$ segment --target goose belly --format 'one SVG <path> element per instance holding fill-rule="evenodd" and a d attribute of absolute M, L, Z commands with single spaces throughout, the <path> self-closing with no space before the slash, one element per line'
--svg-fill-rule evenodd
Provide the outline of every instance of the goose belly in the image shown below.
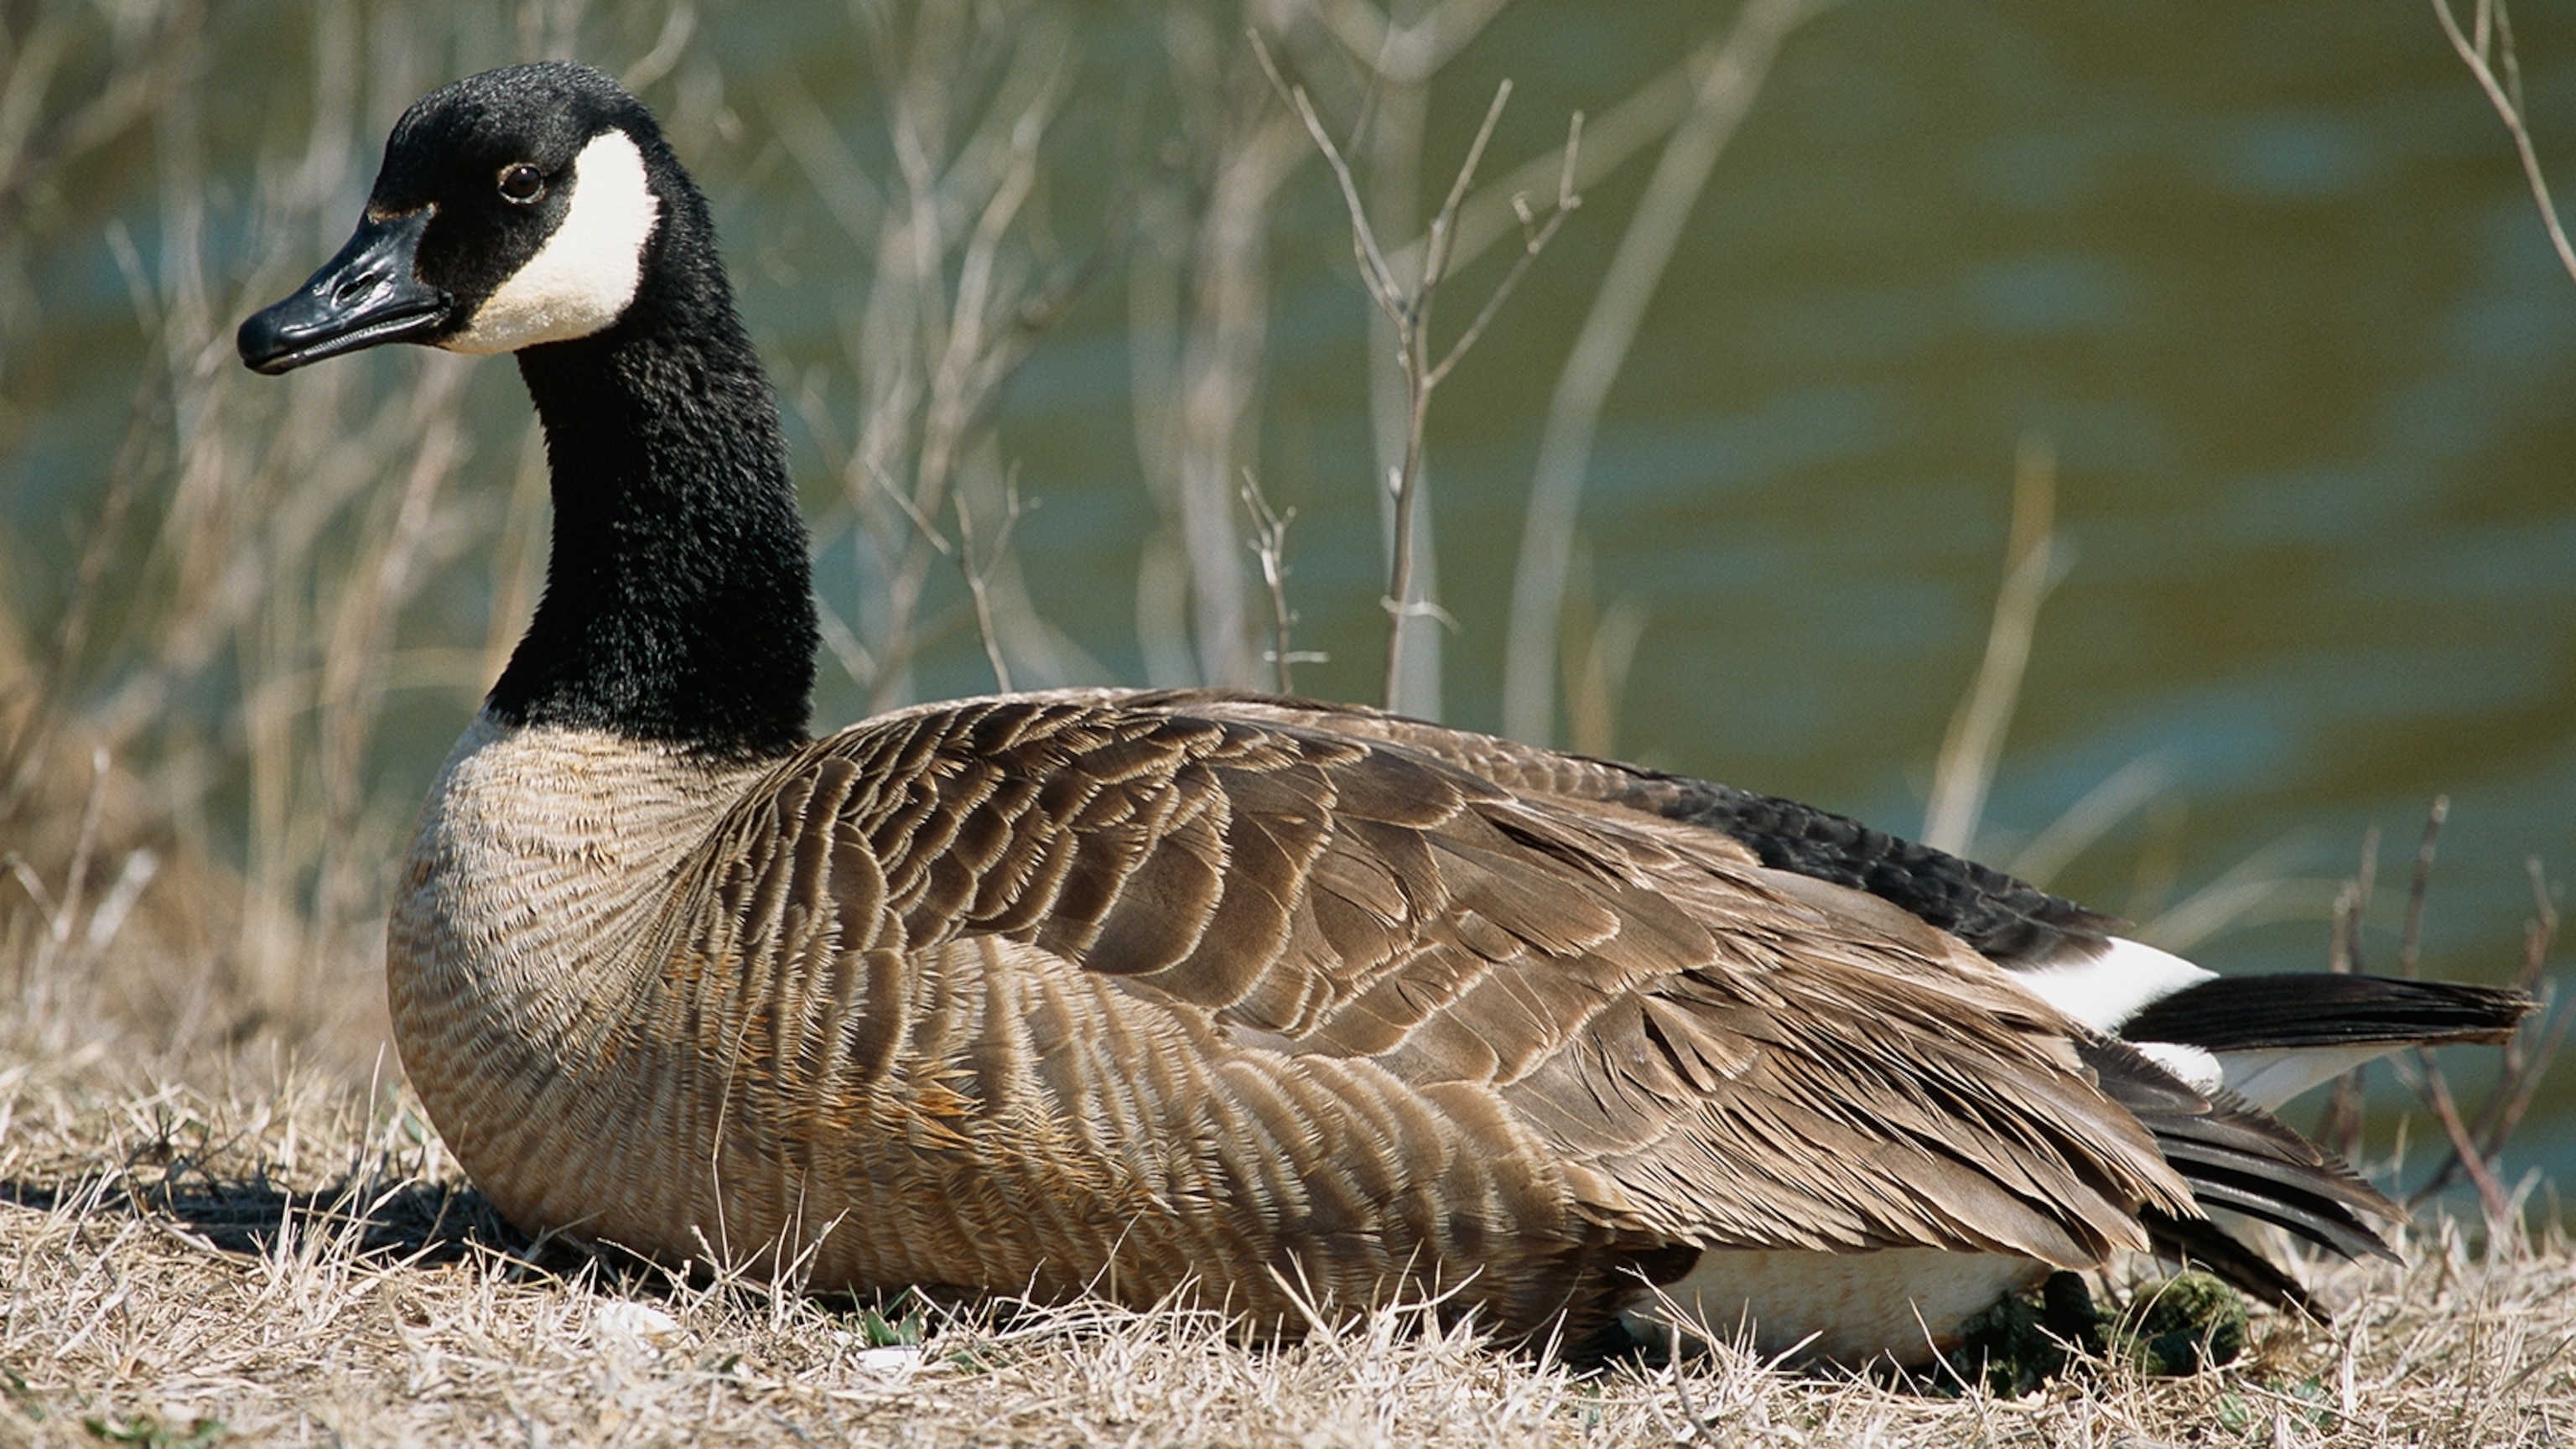
<path fill-rule="evenodd" d="M 1677 1320 L 1688 1339 L 1747 1345 L 1756 1355 L 1861 1366 L 1882 1358 L 1915 1365 L 1958 1345 L 1962 1324 L 2006 1295 L 2036 1287 L 2052 1272 L 2048 1264 L 2018 1256 L 1921 1249 L 1890 1249 L 1871 1252 L 1835 1253 L 1795 1250 L 1708 1250 L 1685 1276 L 1622 1310 L 1628 1330 L 1649 1342 L 1662 1340 Z"/>

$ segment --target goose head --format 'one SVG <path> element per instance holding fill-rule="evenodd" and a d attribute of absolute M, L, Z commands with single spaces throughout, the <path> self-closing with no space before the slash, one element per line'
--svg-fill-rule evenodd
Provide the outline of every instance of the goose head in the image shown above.
<path fill-rule="evenodd" d="M 695 219 L 704 209 L 645 109 L 604 74 L 576 63 L 553 61 L 488 71 L 450 84 L 421 99 L 397 122 L 357 231 L 343 248 L 294 294 L 246 319 L 236 335 L 241 358 L 254 370 L 272 375 L 346 352 L 393 342 L 413 342 L 486 355 L 591 336 L 614 328 L 631 310 L 675 215 Z"/>
<path fill-rule="evenodd" d="M 771 390 L 731 298 L 707 205 L 644 107 L 598 70 L 549 61 L 472 75 L 424 96 L 396 123 L 355 235 L 299 291 L 241 323 L 236 341 L 245 364 L 270 375 L 385 342 L 413 342 L 466 353 L 513 353 L 545 433 L 555 513 L 545 594 L 485 708 L 504 724 L 599 728 L 716 757 L 772 757 L 804 744 L 816 640 L 807 546 Z"/>

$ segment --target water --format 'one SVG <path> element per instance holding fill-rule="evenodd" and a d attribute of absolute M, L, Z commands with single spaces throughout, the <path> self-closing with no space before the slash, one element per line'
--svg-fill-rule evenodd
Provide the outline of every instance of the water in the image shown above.
<path fill-rule="evenodd" d="M 1981 843 L 1998 860 L 2140 756 L 2160 757 L 2171 785 L 2064 872 L 2060 888 L 2143 920 L 2259 853 L 2273 875 L 2340 876 L 2374 824 L 2395 872 L 2434 794 L 2453 803 L 2425 932 L 2428 971 L 2496 981 L 2512 972 L 2527 911 L 2526 856 L 2576 871 L 2576 291 L 2550 253 L 2505 135 L 2420 3 L 2318 0 L 2251 7 L 1849 4 L 1797 32 L 1712 181 L 1609 401 L 1581 515 L 1598 594 L 1646 617 L 1617 723 L 1620 753 L 1914 829 L 1943 727 L 1978 659 L 2000 566 L 2015 449 L 2035 434 L 2054 445 L 2070 567 L 2048 601 Z M 1368 317 L 1328 179 L 1308 164 L 1282 206 L 1258 464 L 1274 497 L 1293 506 L 1299 644 L 1331 654 L 1299 686 L 1327 697 L 1374 698 L 1382 628 L 1364 385 Z M 782 378 L 816 377 L 850 395 L 837 311 L 855 304 L 851 248 L 774 140 L 780 84 L 800 84 L 870 166 L 885 155 L 866 49 L 842 17 L 715 6 L 690 53 L 716 63 L 734 119 L 693 161 L 717 198 L 749 317 Z M 1640 188 L 1643 160 L 1602 181 L 1435 407 L 1431 432 L 1450 720 L 1494 727 L 1509 576 L 1540 421 L 1559 366 Z M 1111 266 L 1032 358 L 1000 413 L 1001 447 L 1039 508 L 1016 536 L 1039 610 L 1119 679 L 1144 678 L 1133 579 L 1153 510 L 1136 483 L 1125 279 Z M 1464 53 L 1436 89 L 1426 173 L 1445 175 L 1497 78 L 1519 87 L 1494 151 L 1508 165 L 1553 143 L 1570 108 L 1601 115 L 1705 33 L 1710 6 L 1549 4 L 1516 8 Z M 1177 124 L 1155 11 L 1085 8 L 1074 92 L 1044 186 L 1066 238 L 1108 213 L 1114 166 Z M 131 369 L 66 334 L 55 388 L 15 437 L 13 525 L 37 538 L 97 472 Z M 2544 163 L 2576 195 L 2576 10 L 2535 5 L 2519 16 L 2523 78 Z M 2314 888 L 2196 948 L 2222 969 L 2312 968 L 2327 943 Z M 239 190 L 265 107 L 294 108 L 307 71 L 282 59 L 226 78 L 212 167 Z M 2562 1071 L 2514 1161 L 2576 1170 L 2576 1112 Z M 987 688 L 980 652 L 958 637 L 923 663 L 929 693 Z M 49 273 L 112 305 L 120 288 L 103 241 L 55 260 Z M 398 738 L 394 774 L 425 776 L 465 705 Z M 514 57 L 503 25 L 421 63 L 432 77 Z M 236 53 L 292 55 L 308 36 L 234 21 Z M 583 33 L 628 61 L 651 41 L 595 18 Z M 523 405 L 498 366 L 475 386 L 496 419 Z M 2393 954 L 2393 898 L 2363 943 L 2374 962 Z M 861 708 L 846 686 L 826 693 L 827 723 Z"/>

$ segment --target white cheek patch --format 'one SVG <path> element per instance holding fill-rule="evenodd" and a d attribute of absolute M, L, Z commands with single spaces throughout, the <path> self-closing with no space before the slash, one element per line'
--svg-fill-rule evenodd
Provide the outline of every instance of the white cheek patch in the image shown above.
<path fill-rule="evenodd" d="M 457 353 L 492 354 L 591 335 L 614 324 L 634 298 L 639 285 L 644 248 L 651 239 L 659 211 L 638 147 L 624 131 L 611 129 L 588 143 L 574 162 L 570 204 L 555 231 L 531 259 L 502 283 L 475 313 L 468 327 L 438 344 Z"/>

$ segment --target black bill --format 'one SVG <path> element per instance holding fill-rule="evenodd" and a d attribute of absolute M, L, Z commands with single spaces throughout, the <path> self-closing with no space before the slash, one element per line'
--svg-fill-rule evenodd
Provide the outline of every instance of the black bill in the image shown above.
<path fill-rule="evenodd" d="M 350 241 L 294 294 L 246 319 L 237 331 L 237 347 L 245 365 L 264 374 L 278 374 L 325 358 L 384 343 L 425 338 L 446 324 L 453 304 L 448 293 L 414 278 L 414 252 L 433 212 L 426 208 L 388 219 L 364 218 Z"/>

